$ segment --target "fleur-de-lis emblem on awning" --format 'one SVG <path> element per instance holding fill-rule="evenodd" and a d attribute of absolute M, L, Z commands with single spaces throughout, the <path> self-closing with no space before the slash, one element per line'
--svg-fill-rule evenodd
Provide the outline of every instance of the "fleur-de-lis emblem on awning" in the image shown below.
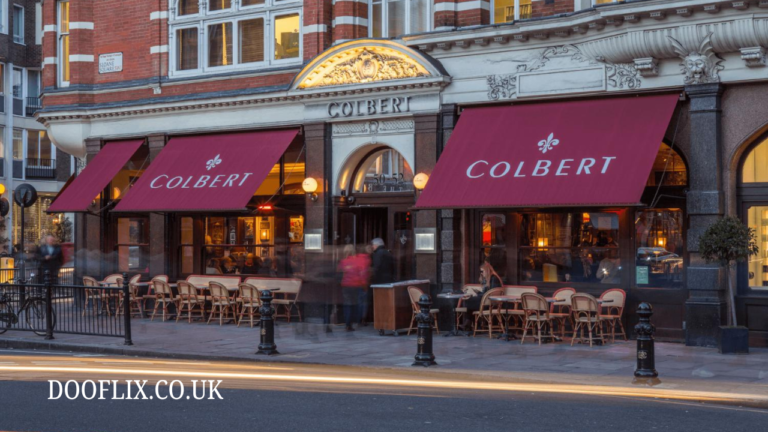
<path fill-rule="evenodd" d="M 539 141 L 538 145 L 539 149 L 542 153 L 546 153 L 548 151 L 553 149 L 553 147 L 559 144 L 559 140 L 558 139 L 554 139 L 554 135 L 551 132 L 547 138 L 547 139 Z"/>
<path fill-rule="evenodd" d="M 217 154 L 214 158 L 206 162 L 206 170 L 210 170 L 220 164 L 223 161 L 220 159 L 220 155 Z"/>

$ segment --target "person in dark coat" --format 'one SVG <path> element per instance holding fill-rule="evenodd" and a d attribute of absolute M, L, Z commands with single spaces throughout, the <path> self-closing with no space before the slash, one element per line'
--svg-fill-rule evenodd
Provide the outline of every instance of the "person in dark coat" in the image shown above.
<path fill-rule="evenodd" d="M 385 248 L 384 241 L 380 238 L 375 238 L 372 242 L 373 251 L 372 256 L 372 269 L 371 284 L 382 284 L 394 282 L 394 259 L 391 253 Z"/>
<path fill-rule="evenodd" d="M 62 249 L 56 242 L 55 238 L 51 235 L 46 235 L 44 243 L 38 249 L 36 258 L 40 266 L 40 277 L 43 278 L 46 270 L 49 271 L 51 283 L 57 283 L 59 272 L 63 262 Z"/>

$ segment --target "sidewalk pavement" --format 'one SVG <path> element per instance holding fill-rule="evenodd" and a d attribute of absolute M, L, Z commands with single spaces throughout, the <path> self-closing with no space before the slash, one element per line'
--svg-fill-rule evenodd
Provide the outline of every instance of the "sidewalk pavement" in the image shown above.
<path fill-rule="evenodd" d="M 416 336 L 381 336 L 370 326 L 346 333 L 343 326 L 332 326 L 333 331 L 327 334 L 323 324 L 278 322 L 276 329 L 276 344 L 280 355 L 270 357 L 255 355 L 260 338 L 260 328 L 256 327 L 179 322 L 165 322 L 136 319 L 132 323 L 134 346 L 123 346 L 124 338 L 55 334 L 55 340 L 48 341 L 31 333 L 10 331 L 0 336 L 0 348 L 37 349 L 137 356 L 210 360 L 288 362 L 381 368 L 411 368 L 416 350 Z M 636 360 L 636 341 L 609 343 L 604 346 L 570 345 L 570 340 L 538 346 L 531 338 L 523 345 L 518 341 L 505 341 L 479 334 L 475 337 L 445 337 L 434 335 L 433 345 L 438 366 L 420 369 L 424 375 L 441 374 L 471 375 L 518 381 L 582 385 L 626 386 L 632 383 Z M 758 399 L 768 402 L 768 349 L 753 349 L 749 355 L 720 355 L 716 349 L 690 347 L 672 343 L 656 343 L 656 365 L 661 382 L 655 388 L 707 391 L 717 391 L 756 395 Z"/>

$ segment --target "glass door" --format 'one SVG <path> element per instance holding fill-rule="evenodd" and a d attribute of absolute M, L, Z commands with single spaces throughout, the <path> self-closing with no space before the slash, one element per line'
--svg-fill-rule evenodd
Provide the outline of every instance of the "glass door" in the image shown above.
<path fill-rule="evenodd" d="M 750 291 L 768 292 L 768 203 L 761 203 L 758 205 L 747 205 L 745 211 L 748 226 L 755 230 L 759 251 L 757 255 L 751 257 L 746 266 L 746 285 Z"/>

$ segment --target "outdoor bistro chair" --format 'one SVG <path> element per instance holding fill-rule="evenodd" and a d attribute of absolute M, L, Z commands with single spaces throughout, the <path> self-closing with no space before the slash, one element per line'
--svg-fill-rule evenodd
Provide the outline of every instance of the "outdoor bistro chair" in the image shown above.
<path fill-rule="evenodd" d="M 177 311 L 176 322 L 178 322 L 184 312 L 186 312 L 186 317 L 190 324 L 193 317 L 205 319 L 205 306 L 206 296 L 200 295 L 196 287 L 185 281 L 178 281 L 177 283 L 178 295 L 176 299 L 176 305 Z M 192 316 L 195 309 L 199 311 L 199 316 Z"/>
<path fill-rule="evenodd" d="M 174 303 L 173 295 L 168 282 L 158 278 L 154 278 L 151 283 L 152 288 L 154 292 L 154 299 L 155 303 L 151 319 L 153 321 L 158 309 L 162 309 L 162 321 L 166 321 L 166 314 L 169 314 L 168 307 L 169 305 Z"/>
<path fill-rule="evenodd" d="M 489 297 L 493 296 L 504 295 L 504 288 L 494 288 L 489 290 L 482 296 L 479 311 L 473 311 L 474 319 L 474 329 L 473 336 L 475 336 L 479 328 L 479 324 L 485 323 L 488 328 L 489 338 L 492 338 L 492 336 L 494 329 L 499 330 L 503 330 L 501 324 L 496 327 L 493 326 L 494 316 L 499 317 L 497 311 Z"/>
<path fill-rule="evenodd" d="M 498 316 L 503 319 L 508 328 L 510 319 L 515 319 L 515 324 L 513 328 L 523 329 L 525 312 L 520 307 L 520 303 L 515 302 L 511 309 L 509 303 L 499 302 L 496 308 Z M 503 295 L 520 297 L 525 293 L 538 293 L 538 287 L 528 286 L 516 286 L 506 285 L 502 287 L 503 291 Z"/>
<path fill-rule="evenodd" d="M 88 301 L 91 301 L 94 315 L 97 315 L 101 310 L 105 308 L 105 304 L 102 300 L 102 291 L 97 280 L 95 278 L 88 276 L 84 276 L 83 280 L 85 299 L 82 315 L 85 317 Z M 107 314 L 109 312 L 108 306 L 106 307 Z"/>
<path fill-rule="evenodd" d="M 463 319 L 468 310 L 464 303 L 465 299 L 462 298 L 458 300 L 455 310 L 456 325 L 456 329 L 462 328 L 463 324 Z M 476 295 L 482 292 L 482 286 L 479 284 L 467 284 L 462 288 L 462 292 L 468 296 Z M 464 331 L 468 331 L 468 329 L 464 329 Z"/>
<path fill-rule="evenodd" d="M 533 334 L 534 325 L 536 329 L 536 337 L 540 346 L 542 342 L 542 329 L 548 325 L 550 333 L 548 336 L 545 334 L 543 337 L 549 337 L 554 338 L 548 303 L 545 297 L 537 293 L 530 293 L 526 292 L 521 294 L 522 309 L 524 313 L 524 321 L 523 334 L 521 340 L 521 344 L 523 344 L 529 328 Z"/>
<path fill-rule="evenodd" d="M 420 297 L 424 294 L 422 290 L 416 287 L 408 286 L 408 291 L 413 311 L 412 317 L 407 335 L 410 335 L 414 327 L 414 322 L 417 315 L 421 310 L 418 304 Z M 439 328 L 437 318 L 437 314 L 440 310 L 436 308 L 433 308 L 428 312 L 432 315 L 434 323 L 434 328 L 439 336 Z"/>
<path fill-rule="evenodd" d="M 254 317 L 257 316 L 260 318 L 259 308 L 261 307 L 260 293 L 257 287 L 247 283 L 241 283 L 239 286 L 239 295 L 237 299 L 240 311 L 239 313 L 238 328 L 243 321 L 243 317 L 247 310 L 251 328 L 254 326 Z"/>
<path fill-rule="evenodd" d="M 228 290 L 223 284 L 212 281 L 209 284 L 212 306 L 211 312 L 208 319 L 207 324 L 218 314 L 220 326 L 221 326 L 226 315 L 231 315 L 232 319 L 237 323 L 237 305 L 236 301 L 232 299 Z"/>
<path fill-rule="evenodd" d="M 116 306 L 119 301 L 119 290 L 116 289 L 122 287 L 122 274 L 116 273 L 115 274 L 111 274 L 104 278 L 100 283 L 103 288 L 112 288 L 110 289 L 102 289 L 102 301 L 106 302 L 107 306 L 106 308 L 108 315 L 111 315 L 110 305 L 110 301 L 114 300 Z"/>
<path fill-rule="evenodd" d="M 139 289 L 136 284 L 139 282 L 141 275 L 136 274 L 129 279 L 129 304 L 130 312 L 132 316 L 136 313 L 143 317 L 143 304 L 142 306 L 143 299 L 139 295 Z M 119 299 L 117 311 L 117 315 L 121 315 L 123 313 L 124 301 L 124 296 L 122 290 L 118 293 Z M 122 286 L 123 280 L 122 277 L 118 279 L 119 286 Z"/>
<path fill-rule="evenodd" d="M 281 278 L 259 277 L 248 277 L 242 282 L 257 286 L 266 286 L 272 289 L 277 289 L 273 294 L 272 306 L 275 308 L 275 313 L 274 318 L 285 318 L 289 323 L 295 310 L 300 322 L 302 321 L 301 308 L 299 304 L 299 300 L 303 281 L 297 278 Z"/>
<path fill-rule="evenodd" d="M 615 331 L 617 324 L 620 327 L 621 333 L 625 341 L 627 341 L 627 337 L 622 323 L 623 313 L 626 298 L 626 294 L 624 290 L 615 288 L 606 291 L 599 297 L 604 302 L 601 306 L 602 309 L 600 315 L 601 322 L 610 325 L 612 342 L 615 342 Z"/>
<path fill-rule="evenodd" d="M 158 275 L 151 279 L 147 289 L 147 293 L 142 296 L 142 305 L 145 311 L 147 308 L 145 303 L 149 300 L 154 300 L 155 298 L 153 286 L 153 281 L 157 280 L 162 281 L 168 283 L 170 278 L 166 275 Z"/>
<path fill-rule="evenodd" d="M 576 290 L 572 288 L 566 287 L 555 291 L 552 296 L 556 301 L 550 304 L 550 316 L 553 322 L 557 322 L 562 337 L 565 337 L 565 325 L 568 321 L 573 329 L 571 309 L 571 298 L 576 292 Z"/>
<path fill-rule="evenodd" d="M 579 341 L 584 342 L 584 330 L 587 329 L 590 347 L 592 347 L 594 339 L 598 339 L 602 342 L 604 342 L 600 324 L 600 310 L 597 301 L 593 296 L 583 293 L 576 293 L 571 297 L 572 307 L 572 312 L 574 325 L 573 334 L 571 345 L 572 347 L 580 331 Z M 595 336 L 593 339 L 593 332 Z"/>

